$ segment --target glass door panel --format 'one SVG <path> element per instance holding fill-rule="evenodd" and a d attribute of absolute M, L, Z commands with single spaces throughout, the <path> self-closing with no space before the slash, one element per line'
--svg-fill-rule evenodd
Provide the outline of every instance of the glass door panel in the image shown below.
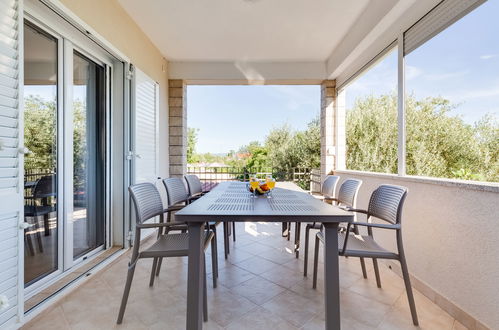
<path fill-rule="evenodd" d="M 25 155 L 24 166 L 24 214 L 27 225 L 25 232 L 24 281 L 25 287 L 59 269 L 58 258 L 58 249 L 59 239 L 58 234 L 59 220 L 57 214 L 58 205 L 57 178 L 58 171 L 57 164 L 57 132 L 58 118 L 57 114 L 58 66 L 58 40 L 27 22 L 24 25 L 24 132 L 25 146 L 30 152 Z"/>
<path fill-rule="evenodd" d="M 104 244 L 105 240 L 105 176 L 106 136 L 106 107 L 105 68 L 99 65 L 75 51 L 73 55 L 73 209 L 73 258 L 76 259 Z"/>

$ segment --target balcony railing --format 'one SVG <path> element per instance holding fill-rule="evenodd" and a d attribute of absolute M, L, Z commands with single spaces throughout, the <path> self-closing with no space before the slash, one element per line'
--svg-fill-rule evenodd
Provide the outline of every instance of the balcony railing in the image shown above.
<path fill-rule="evenodd" d="M 198 176 L 202 182 L 208 185 L 226 181 L 240 181 L 247 182 L 252 175 L 256 175 L 258 179 L 263 179 L 269 174 L 279 181 L 290 181 L 294 182 L 304 189 L 314 191 L 318 191 L 317 186 L 318 184 L 320 188 L 320 172 L 318 169 L 304 168 L 292 168 L 288 170 L 280 170 L 270 167 L 233 167 L 229 166 L 225 167 L 208 167 L 187 165 L 187 174 L 194 174 Z"/>

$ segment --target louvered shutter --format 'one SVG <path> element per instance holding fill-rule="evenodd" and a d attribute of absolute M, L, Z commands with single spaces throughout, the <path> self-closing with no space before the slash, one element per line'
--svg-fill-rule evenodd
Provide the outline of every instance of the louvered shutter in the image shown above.
<path fill-rule="evenodd" d="M 404 34 L 404 54 L 408 54 L 427 41 L 470 12 L 488 0 L 444 0 L 409 29 Z"/>
<path fill-rule="evenodd" d="M 135 152 L 136 156 L 135 165 L 135 182 L 155 182 L 157 178 L 158 146 L 158 124 L 157 120 L 158 112 L 158 84 L 140 70 L 136 70 L 135 81 Z"/>
<path fill-rule="evenodd" d="M 22 236 L 19 225 L 23 210 L 22 203 L 23 199 L 20 184 L 23 171 L 22 158 L 17 149 L 22 146 L 22 125 L 20 121 L 20 76 L 19 49 L 20 45 L 19 34 L 22 27 L 20 20 L 20 5 L 18 0 L 0 0 L 0 295 L 7 297 L 9 302 L 9 306 L 0 310 L 0 329 L 18 321 L 19 313 L 18 303 L 20 299 L 19 295 L 21 291 L 22 275 L 19 262 Z"/>

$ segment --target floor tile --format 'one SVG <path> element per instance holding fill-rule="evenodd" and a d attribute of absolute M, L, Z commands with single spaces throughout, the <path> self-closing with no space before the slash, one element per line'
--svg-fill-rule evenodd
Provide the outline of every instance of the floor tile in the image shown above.
<path fill-rule="evenodd" d="M 286 320 L 297 327 L 301 327 L 314 317 L 319 310 L 322 309 L 322 306 L 313 301 L 308 299 L 288 290 L 262 305 L 266 309 Z"/>
<path fill-rule="evenodd" d="M 232 293 L 237 294 L 246 298 L 258 305 L 260 305 L 266 302 L 281 293 L 286 289 L 265 279 L 261 277 L 255 277 L 234 287 L 231 290 Z"/>

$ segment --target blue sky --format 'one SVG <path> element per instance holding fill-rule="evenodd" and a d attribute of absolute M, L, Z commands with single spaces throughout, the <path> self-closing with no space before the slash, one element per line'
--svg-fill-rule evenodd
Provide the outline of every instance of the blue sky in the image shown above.
<path fill-rule="evenodd" d="M 231 150 L 237 150 L 242 146 L 256 140 L 262 141 L 271 128 L 288 124 L 295 129 L 304 129 L 310 121 L 318 116 L 320 112 L 320 86 L 238 86 L 188 86 L 187 92 L 188 126 L 199 129 L 198 135 L 197 152 L 225 153 Z"/>

